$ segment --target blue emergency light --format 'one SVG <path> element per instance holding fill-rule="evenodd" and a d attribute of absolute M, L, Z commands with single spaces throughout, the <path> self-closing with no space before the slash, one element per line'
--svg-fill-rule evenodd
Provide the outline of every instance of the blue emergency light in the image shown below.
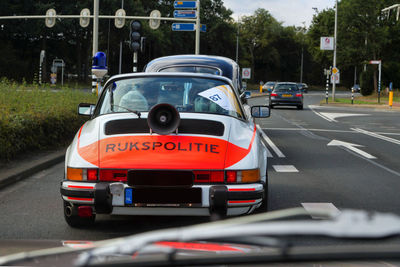
<path fill-rule="evenodd" d="M 107 67 L 106 54 L 103 52 L 96 52 L 95 56 L 93 57 L 92 64 L 92 72 L 96 77 L 101 79 L 103 76 L 107 74 Z"/>

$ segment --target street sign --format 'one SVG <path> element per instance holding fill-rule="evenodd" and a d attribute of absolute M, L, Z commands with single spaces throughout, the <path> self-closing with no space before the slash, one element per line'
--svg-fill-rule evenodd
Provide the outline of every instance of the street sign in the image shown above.
<path fill-rule="evenodd" d="M 340 72 L 335 73 L 337 74 L 332 74 L 331 77 L 331 84 L 336 83 L 334 84 L 339 84 L 340 82 Z"/>
<path fill-rule="evenodd" d="M 194 31 L 195 29 L 195 23 L 173 23 L 172 26 L 172 30 L 175 31 Z"/>
<path fill-rule="evenodd" d="M 381 62 L 381 60 L 373 60 L 369 61 L 369 64 L 380 64 Z"/>
<path fill-rule="evenodd" d="M 196 1 L 174 1 L 174 8 L 177 9 L 195 9 L 197 8 Z"/>
<path fill-rule="evenodd" d="M 89 26 L 88 25 L 90 24 L 90 10 L 87 8 L 85 8 L 81 10 L 80 15 L 81 16 L 80 21 L 80 26 L 84 28 Z"/>
<path fill-rule="evenodd" d="M 251 68 L 243 68 L 242 71 L 242 78 L 245 79 L 250 79 L 251 77 Z"/>
<path fill-rule="evenodd" d="M 334 37 L 321 37 L 320 40 L 320 49 L 323 50 L 334 50 Z"/>
<path fill-rule="evenodd" d="M 50 28 L 51 28 L 55 25 L 56 21 L 55 15 L 56 17 L 56 13 L 55 9 L 48 9 L 46 12 L 46 16 L 48 16 L 45 20 L 45 25 Z"/>
<path fill-rule="evenodd" d="M 201 24 L 200 27 L 200 31 L 202 32 L 206 32 L 207 26 L 206 24 Z"/>
<path fill-rule="evenodd" d="M 151 29 L 155 30 L 159 28 L 160 24 L 160 20 L 156 19 L 150 19 L 149 21 L 149 25 Z M 159 18 L 161 17 L 161 14 L 159 10 L 154 10 L 150 13 L 150 17 Z"/>
<path fill-rule="evenodd" d="M 174 18 L 194 18 L 198 17 L 195 15 L 197 15 L 196 10 L 175 10 L 174 13 Z"/>
<path fill-rule="evenodd" d="M 126 14 L 126 13 L 124 9 L 118 9 L 115 14 L 116 17 L 119 17 L 114 19 L 116 20 L 114 21 L 116 29 L 117 28 L 123 28 L 125 25 L 125 18 L 124 18 Z"/>
<path fill-rule="evenodd" d="M 337 67 L 333 67 L 332 70 L 333 75 L 334 74 L 339 73 L 339 69 Z"/>

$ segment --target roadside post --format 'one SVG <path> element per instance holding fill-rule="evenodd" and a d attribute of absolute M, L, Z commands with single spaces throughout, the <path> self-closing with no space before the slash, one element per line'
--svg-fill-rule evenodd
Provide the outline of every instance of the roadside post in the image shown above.
<path fill-rule="evenodd" d="M 354 102 L 354 90 L 352 87 L 351 92 L 352 92 L 351 97 L 351 103 L 353 106 Z"/>
<path fill-rule="evenodd" d="M 382 64 L 381 60 L 371 60 L 370 59 L 369 64 L 373 64 L 378 65 L 379 74 L 378 85 L 378 102 L 380 105 L 380 100 L 381 84 L 381 66 Z"/>
<path fill-rule="evenodd" d="M 39 77 L 38 82 L 40 86 L 42 83 L 42 67 L 45 56 L 45 50 L 41 50 L 40 55 L 39 73 Z"/>
<path fill-rule="evenodd" d="M 264 83 L 265 82 L 261 81 L 260 82 L 259 89 L 261 94 L 262 92 L 262 90 Z"/>
<path fill-rule="evenodd" d="M 326 95 L 325 93 L 326 100 L 326 104 L 328 104 L 329 90 L 329 77 L 331 70 L 329 69 L 324 69 L 324 73 L 326 76 Z"/>
<path fill-rule="evenodd" d="M 394 83 L 390 82 L 389 87 L 389 104 L 390 108 L 392 108 L 393 102 L 393 84 Z"/>
<path fill-rule="evenodd" d="M 97 77 L 96 96 L 100 95 L 102 89 L 101 86 L 101 81 L 102 79 L 107 73 L 108 72 L 106 62 L 106 56 L 104 52 L 96 52 L 95 56 L 93 57 L 92 68 L 92 74 Z"/>

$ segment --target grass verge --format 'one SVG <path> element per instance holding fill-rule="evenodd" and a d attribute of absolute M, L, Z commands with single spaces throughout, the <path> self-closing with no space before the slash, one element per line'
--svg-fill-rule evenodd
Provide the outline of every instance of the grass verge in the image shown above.
<path fill-rule="evenodd" d="M 81 102 L 85 102 L 96 103 L 96 96 L 81 91 L 68 88 L 64 88 L 61 90 L 53 90 L 32 85 L 18 84 L 3 78 L 0 81 L 0 161 L 8 161 L 23 153 L 60 147 L 64 146 L 70 142 L 76 132 L 85 120 L 77 115 L 77 105 Z"/>

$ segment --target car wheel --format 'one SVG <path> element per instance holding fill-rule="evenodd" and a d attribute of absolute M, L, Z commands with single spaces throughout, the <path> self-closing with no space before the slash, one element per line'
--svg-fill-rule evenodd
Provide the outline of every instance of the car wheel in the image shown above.
<path fill-rule="evenodd" d="M 91 217 L 84 218 L 78 216 L 76 208 L 71 203 L 64 201 L 64 216 L 65 220 L 69 226 L 76 228 L 88 226 L 93 225 L 95 221 L 95 217 L 94 213 Z"/>
<path fill-rule="evenodd" d="M 303 109 L 303 105 L 298 105 L 297 108 L 298 110 L 302 110 Z"/>

